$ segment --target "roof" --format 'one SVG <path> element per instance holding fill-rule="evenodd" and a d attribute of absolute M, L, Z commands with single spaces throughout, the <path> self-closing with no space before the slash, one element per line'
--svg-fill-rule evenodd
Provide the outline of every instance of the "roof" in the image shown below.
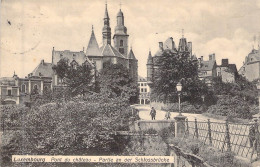
<path fill-rule="evenodd" d="M 153 64 L 153 59 L 152 58 L 151 51 L 149 51 L 148 59 L 147 60 L 147 64 Z"/>
<path fill-rule="evenodd" d="M 222 65 L 216 66 L 219 67 L 227 67 L 230 71 L 231 72 L 236 73 L 237 72 L 237 68 L 235 64 L 229 64 L 224 66 Z"/>
<path fill-rule="evenodd" d="M 136 58 L 132 50 L 132 49 L 131 47 L 129 54 L 128 55 L 128 59 L 136 59 Z"/>
<path fill-rule="evenodd" d="M 146 78 L 143 77 L 138 75 L 138 82 L 143 82 L 147 81 Z"/>
<path fill-rule="evenodd" d="M 87 59 L 88 60 L 84 52 L 82 51 L 78 52 L 70 51 L 71 50 L 57 51 L 53 50 L 53 57 L 52 64 L 56 64 L 61 60 L 59 59 L 65 58 L 69 60 L 69 64 L 70 63 L 74 60 L 80 64 L 80 65 L 84 63 Z"/>
<path fill-rule="evenodd" d="M 175 50 L 176 49 L 175 44 L 175 42 L 174 42 L 172 37 L 169 37 L 164 43 L 163 48 L 166 49 Z"/>
<path fill-rule="evenodd" d="M 52 77 L 53 72 L 52 65 L 51 63 L 45 63 L 44 60 L 41 60 L 40 64 L 33 70 L 30 76 L 34 76 L 47 77 Z"/>
<path fill-rule="evenodd" d="M 216 63 L 216 61 L 202 61 L 201 64 L 201 68 L 200 66 L 199 71 L 211 71 L 214 67 L 214 66 Z"/>
<path fill-rule="evenodd" d="M 12 86 L 16 86 L 15 83 L 15 78 L 11 77 L 4 77 L 0 78 L 0 85 Z"/>
<path fill-rule="evenodd" d="M 88 45 L 86 52 L 86 55 L 89 56 L 102 56 L 100 51 L 99 48 L 94 32 L 93 28 L 92 27 L 92 32 Z"/>
<path fill-rule="evenodd" d="M 114 57 L 125 58 L 122 54 L 109 44 L 105 44 L 107 45 L 103 46 L 100 48 L 102 56 L 107 56 Z"/>
<path fill-rule="evenodd" d="M 182 51 L 180 52 L 184 51 L 188 51 L 189 50 L 187 46 L 186 37 L 185 39 L 184 37 L 180 39 L 179 44 L 178 51 Z"/>

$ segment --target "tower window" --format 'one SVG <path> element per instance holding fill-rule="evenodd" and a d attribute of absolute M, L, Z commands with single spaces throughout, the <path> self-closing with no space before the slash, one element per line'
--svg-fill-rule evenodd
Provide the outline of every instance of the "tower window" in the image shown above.
<path fill-rule="evenodd" d="M 8 91 L 8 96 L 11 96 L 12 93 L 11 92 L 13 91 L 9 90 Z"/>
<path fill-rule="evenodd" d="M 123 46 L 123 40 L 120 40 L 120 46 Z"/>
<path fill-rule="evenodd" d="M 119 48 L 119 52 L 122 54 L 124 54 L 124 48 Z"/>
<path fill-rule="evenodd" d="M 21 92 L 23 92 L 23 94 L 26 90 L 26 85 L 24 83 L 21 87 Z"/>

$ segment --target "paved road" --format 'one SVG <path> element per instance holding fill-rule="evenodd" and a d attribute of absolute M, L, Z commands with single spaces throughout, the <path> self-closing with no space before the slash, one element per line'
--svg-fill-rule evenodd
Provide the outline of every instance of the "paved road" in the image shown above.
<path fill-rule="evenodd" d="M 150 111 L 151 109 L 149 105 L 137 105 L 135 106 L 139 111 L 139 115 L 141 119 L 146 120 L 151 120 Z M 184 113 L 182 114 L 185 116 L 187 116 L 189 121 L 194 121 L 194 120 L 196 117 L 198 121 L 206 121 L 210 118 L 200 114 Z M 167 112 L 160 110 L 156 110 L 156 120 L 163 120 L 165 117 L 165 113 Z M 171 119 L 178 115 L 178 112 L 171 112 Z M 223 120 L 219 120 L 211 118 L 209 119 L 213 122 L 224 122 Z"/>

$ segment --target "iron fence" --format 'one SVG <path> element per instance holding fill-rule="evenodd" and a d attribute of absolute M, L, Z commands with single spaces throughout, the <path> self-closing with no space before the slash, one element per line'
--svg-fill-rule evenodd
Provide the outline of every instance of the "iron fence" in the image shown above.
<path fill-rule="evenodd" d="M 253 123 L 231 123 L 227 121 L 222 123 L 218 122 L 211 122 L 208 118 L 208 121 L 204 122 L 200 122 L 195 119 L 195 121 L 190 121 L 186 120 L 186 135 L 188 135 L 198 139 L 204 142 L 204 144 L 210 145 L 222 151 L 230 151 L 237 155 L 250 159 L 254 159 L 258 157 L 259 149 L 259 126 L 258 122 L 256 121 Z"/>

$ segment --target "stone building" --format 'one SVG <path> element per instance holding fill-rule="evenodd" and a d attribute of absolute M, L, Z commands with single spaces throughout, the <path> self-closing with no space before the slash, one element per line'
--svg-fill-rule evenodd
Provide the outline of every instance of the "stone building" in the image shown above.
<path fill-rule="evenodd" d="M 53 64 L 44 62 L 44 60 L 41 60 L 40 64 L 29 74 L 24 78 L 19 78 L 16 74 L 12 75 L 14 76 L 9 78 L 3 77 L 5 78 L 0 78 L 1 96 L 1 103 L 4 104 L 21 104 L 30 100 L 30 96 L 33 94 L 41 94 L 46 90 L 51 90 L 52 88 L 52 76 L 53 74 L 52 65 Z"/>
<path fill-rule="evenodd" d="M 217 72 L 217 76 L 221 78 L 222 82 L 228 83 L 232 83 L 235 82 L 238 74 L 237 69 L 235 64 L 229 64 L 229 63 L 228 59 L 222 59 L 222 64 L 218 66 L 217 66 L 216 70 Z"/>
<path fill-rule="evenodd" d="M 213 78 L 217 76 L 217 72 L 216 69 L 217 67 L 215 55 L 214 53 L 209 55 L 209 59 L 208 60 L 204 60 L 202 55 L 199 59 L 198 57 L 198 75 L 200 80 L 204 80 L 207 85 L 210 86 L 212 85 Z"/>
<path fill-rule="evenodd" d="M 254 49 L 246 56 L 244 63 L 243 61 L 243 66 L 239 69 L 238 73 L 243 76 L 250 81 L 252 81 L 260 78 L 260 47 L 258 50 Z"/>
<path fill-rule="evenodd" d="M 131 76 L 137 84 L 138 76 L 137 72 L 138 68 L 138 62 L 131 47 L 129 52 L 128 39 L 129 35 L 127 33 L 127 29 L 124 24 L 124 17 L 123 13 L 120 9 L 117 15 L 117 24 L 115 28 L 115 32 L 113 38 L 114 46 L 112 46 L 110 19 L 107 8 L 107 3 L 105 9 L 105 14 L 103 19 L 104 21 L 104 25 L 102 31 L 102 38 L 103 44 L 100 48 L 96 39 L 93 26 L 92 25 L 92 30 L 91 35 L 86 51 L 72 52 L 68 50 L 61 51 L 57 51 L 53 49 L 52 54 L 52 64 L 55 65 L 59 62 L 60 59 L 65 58 L 69 59 L 69 63 L 72 65 L 81 65 L 85 63 L 94 65 L 94 66 L 98 73 L 103 68 L 106 63 L 121 64 L 128 68 Z M 53 86 L 57 86 L 62 84 L 62 79 L 57 78 L 57 74 L 54 74 L 53 79 Z"/>
<path fill-rule="evenodd" d="M 139 104 L 149 104 L 150 102 L 150 87 L 148 86 L 147 79 L 144 78 L 140 76 L 138 76 L 138 80 L 139 94 Z"/>

